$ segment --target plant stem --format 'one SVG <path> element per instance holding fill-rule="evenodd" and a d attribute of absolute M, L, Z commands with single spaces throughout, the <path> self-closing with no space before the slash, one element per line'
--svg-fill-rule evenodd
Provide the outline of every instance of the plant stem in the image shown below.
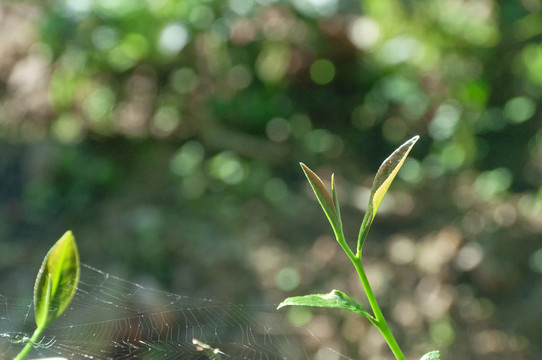
<path fill-rule="evenodd" d="M 14 359 L 15 360 L 20 360 L 24 358 L 36 344 L 38 339 L 45 328 L 43 327 L 37 327 L 32 336 L 30 339 L 24 340 L 26 343 L 25 347 L 20 351 Z"/>
<path fill-rule="evenodd" d="M 356 256 L 354 261 L 351 259 L 357 271 L 376 319 L 375 325 L 379 329 L 397 360 L 406 360 L 406 359 L 394 337 L 376 300 L 362 265 L 361 257 Z"/>
<path fill-rule="evenodd" d="M 357 258 L 356 256 L 352 251 L 348 245 L 346 241 L 342 227 L 342 223 L 340 227 L 336 229 L 334 227 L 334 231 L 337 241 L 345 252 L 353 264 L 355 267 L 356 265 Z"/>
<path fill-rule="evenodd" d="M 381 332 L 397 360 L 406 360 L 406 359 L 394 337 L 376 300 L 369 282 L 362 265 L 361 256 L 361 248 L 358 248 L 357 254 L 354 254 L 348 245 L 342 228 L 342 223 L 339 223 L 339 227 L 333 227 L 336 239 L 347 255 L 356 269 L 374 314 L 375 321 L 371 321 L 379 330 Z M 362 225 L 359 238 L 358 239 L 358 247 L 362 245 L 367 235 L 371 220 L 367 215 L 363 222 L 364 223 L 368 222 L 365 227 Z"/>

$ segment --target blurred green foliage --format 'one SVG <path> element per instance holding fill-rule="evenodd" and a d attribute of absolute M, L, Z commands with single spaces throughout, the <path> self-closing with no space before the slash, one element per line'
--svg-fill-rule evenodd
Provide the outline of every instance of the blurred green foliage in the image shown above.
<path fill-rule="evenodd" d="M 398 340 L 412 356 L 440 347 L 443 358 L 534 359 L 540 352 L 541 319 L 542 141 L 540 102 L 542 95 L 542 7 L 538 1 L 374 0 L 355 2 L 296 0 L 158 0 L 152 1 L 52 0 L 45 4 L 5 3 L 0 6 L 0 172 L 0 260 L 3 286 L 20 294 L 30 288 L 34 270 L 20 274 L 21 264 L 38 263 L 51 241 L 69 227 L 77 233 L 83 261 L 128 278 L 151 274 L 173 291 L 234 301 L 252 287 L 256 301 L 276 301 L 287 296 L 337 287 L 351 294 L 348 268 L 336 259 L 325 222 L 303 184 L 297 161 L 304 161 L 322 175 L 335 171 L 340 187 L 347 232 L 355 235 L 370 182 L 382 159 L 412 134 L 422 136 L 381 208 L 367 245 L 368 275 L 397 329 Z M 343 349 L 353 357 L 370 358 L 386 350 L 377 346 L 360 348 L 365 327 L 340 317 L 331 324 L 341 329 Z M 336 268 L 341 277 L 328 277 L 325 267 Z M 310 247 L 312 256 L 299 258 Z"/>

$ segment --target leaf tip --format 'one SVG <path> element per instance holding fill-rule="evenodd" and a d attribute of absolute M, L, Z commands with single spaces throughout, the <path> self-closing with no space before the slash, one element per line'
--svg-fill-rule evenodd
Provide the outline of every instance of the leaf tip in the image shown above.
<path fill-rule="evenodd" d="M 302 162 L 299 162 L 299 164 L 304 172 L 304 173 L 311 172 L 313 171 L 306 165 Z"/>
<path fill-rule="evenodd" d="M 277 309 L 278 310 L 284 307 L 294 305 L 291 301 L 291 299 L 293 298 L 289 297 L 285 299 L 277 306 L 276 310 Z"/>
<path fill-rule="evenodd" d="M 70 230 L 68 230 L 61 236 L 60 241 L 75 241 L 75 238 L 72 231 Z"/>
<path fill-rule="evenodd" d="M 324 208 L 329 206 L 334 213 L 336 213 L 335 205 L 331 195 L 318 175 L 307 166 L 303 163 L 299 162 L 301 166 L 318 199 Z"/>

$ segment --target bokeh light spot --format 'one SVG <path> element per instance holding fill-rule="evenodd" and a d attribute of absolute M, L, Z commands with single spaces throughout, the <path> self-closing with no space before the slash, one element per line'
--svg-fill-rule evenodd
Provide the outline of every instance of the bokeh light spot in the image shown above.
<path fill-rule="evenodd" d="M 386 78 L 381 81 L 381 87 L 385 96 L 394 101 L 398 103 L 404 102 L 406 98 L 410 95 L 415 94 L 419 92 L 418 86 L 410 79 L 403 76 L 394 75 Z"/>
<path fill-rule="evenodd" d="M 311 131 L 312 125 L 310 118 L 306 114 L 298 113 L 291 116 L 289 121 L 290 127 L 290 131 L 292 136 L 298 139 L 304 137 L 307 133 Z"/>
<path fill-rule="evenodd" d="M 88 118 L 98 127 L 102 127 L 107 125 L 107 121 L 110 117 L 115 103 L 115 98 L 114 94 L 110 88 L 103 86 L 96 89 L 89 95 L 84 103 L 83 111 Z"/>
<path fill-rule="evenodd" d="M 487 102 L 491 89 L 489 85 L 486 81 L 478 80 L 468 83 L 464 84 L 461 89 L 461 93 L 463 102 L 472 106 L 483 109 Z"/>
<path fill-rule="evenodd" d="M 207 187 L 207 179 L 202 172 L 197 171 L 194 174 L 184 177 L 181 185 L 180 190 L 181 196 L 185 198 L 190 200 L 197 199 L 204 193 Z"/>
<path fill-rule="evenodd" d="M 455 263 L 458 269 L 464 271 L 470 271 L 477 267 L 481 262 L 483 258 L 484 254 L 482 249 L 480 245 L 476 243 L 468 243 L 459 250 L 456 256 Z"/>
<path fill-rule="evenodd" d="M 474 189 L 477 195 L 483 200 L 488 200 L 492 197 L 498 194 L 503 192 L 509 188 L 512 183 L 513 178 L 511 172 L 506 168 L 499 168 L 494 170 L 485 172 L 478 176 L 478 177 L 474 183 Z"/>
<path fill-rule="evenodd" d="M 409 238 L 401 236 L 398 236 L 391 241 L 389 246 L 388 251 L 391 261 L 398 265 L 402 265 L 407 264 L 413 261 L 415 257 L 416 248 L 414 242 Z"/>
<path fill-rule="evenodd" d="M 292 0 L 295 7 L 301 12 L 308 16 L 313 17 L 327 17 L 333 15 L 337 11 L 338 5 L 338 0 Z"/>
<path fill-rule="evenodd" d="M 107 55 L 108 60 L 111 66 L 117 70 L 122 71 L 133 67 L 136 63 L 147 55 L 149 50 L 149 44 L 146 38 L 140 34 L 136 33 L 130 33 L 125 35 L 121 42 L 110 51 Z"/>
<path fill-rule="evenodd" d="M 210 160 L 209 165 L 210 174 L 217 179 L 219 179 L 230 185 L 236 184 L 242 181 L 245 175 L 245 171 L 240 159 L 238 155 L 233 152 L 229 151 L 225 151 L 215 156 Z"/>
<path fill-rule="evenodd" d="M 302 326 L 308 323 L 312 318 L 313 313 L 309 307 L 292 306 L 288 308 L 286 315 L 290 323 L 295 326 Z"/>
<path fill-rule="evenodd" d="M 111 49 L 117 45 L 120 39 L 119 32 L 115 29 L 111 27 L 107 26 L 100 26 L 92 31 L 91 36 L 91 40 L 95 48 L 100 51 L 107 51 Z"/>
<path fill-rule="evenodd" d="M 441 154 L 440 158 L 443 165 L 448 169 L 455 170 L 462 166 L 465 161 L 466 157 L 466 153 L 461 144 L 455 143 L 449 143 L 443 148 Z"/>
<path fill-rule="evenodd" d="M 454 342 L 455 338 L 455 332 L 449 320 L 445 318 L 436 321 L 430 324 L 430 334 L 431 338 L 435 344 L 439 347 L 445 348 L 449 346 Z"/>
<path fill-rule="evenodd" d="M 171 84 L 174 89 L 181 94 L 186 94 L 190 93 L 195 90 L 199 82 L 198 77 L 195 71 L 190 68 L 180 68 L 174 72 L 171 76 Z"/>
<path fill-rule="evenodd" d="M 290 132 L 290 128 L 289 124 L 287 120 L 283 118 L 273 118 L 267 123 L 266 128 L 266 133 L 270 140 L 277 142 L 282 142 L 288 139 Z"/>
<path fill-rule="evenodd" d="M 91 10 L 93 5 L 93 1 L 91 0 L 66 0 L 64 3 L 65 8 L 69 14 L 70 12 L 72 16 L 77 17 L 82 17 L 89 13 Z"/>
<path fill-rule="evenodd" d="M 191 24 L 195 27 L 199 29 L 204 29 L 210 26 L 214 19 L 215 15 L 211 7 L 202 5 L 203 6 L 198 6 L 194 7 L 189 16 L 189 20 Z"/>
<path fill-rule="evenodd" d="M 418 325 L 421 323 L 422 319 L 421 315 L 417 308 L 415 304 L 410 301 L 406 300 L 399 300 L 393 309 L 392 314 L 394 319 L 402 325 L 406 327 L 410 327 Z"/>
<path fill-rule="evenodd" d="M 229 0 L 229 5 L 230 9 L 238 15 L 243 16 L 245 16 L 249 14 L 252 10 L 254 5 L 254 1 L 252 0 Z"/>
<path fill-rule="evenodd" d="M 437 110 L 434 117 L 429 125 L 428 130 L 430 135 L 436 140 L 442 141 L 447 139 L 453 135 L 456 126 L 460 118 L 462 111 L 462 107 L 458 102 L 454 101 L 447 101 L 440 106 Z"/>
<path fill-rule="evenodd" d="M 318 84 L 323 85 L 327 84 L 331 82 L 335 76 L 335 67 L 333 63 L 329 60 L 325 59 L 319 59 L 312 64 L 310 68 L 310 74 L 311 78 L 314 82 Z"/>
<path fill-rule="evenodd" d="M 166 25 L 162 31 L 159 37 L 158 46 L 158 51 L 163 55 L 167 57 L 172 57 L 176 55 L 184 48 L 187 43 L 189 39 L 189 35 L 188 30 L 184 24 L 180 22 L 174 22 Z"/>
<path fill-rule="evenodd" d="M 283 203 L 284 200 L 288 199 L 289 192 L 286 183 L 282 179 L 276 178 L 271 178 L 264 183 L 263 191 L 266 198 L 273 203 L 278 204 Z"/>
<path fill-rule="evenodd" d="M 520 123 L 530 119 L 534 115 L 536 108 L 535 102 L 531 99 L 527 97 L 522 96 L 513 98 L 506 102 L 503 112 L 505 117 L 514 123 Z"/>
<path fill-rule="evenodd" d="M 323 129 L 316 129 L 311 131 L 303 138 L 303 142 L 307 150 L 314 153 L 321 153 L 325 154 L 330 157 L 336 157 L 340 155 L 344 149 L 344 145 L 342 141 L 339 137 L 332 134 L 328 131 Z"/>
<path fill-rule="evenodd" d="M 122 42 L 123 42 L 123 49 L 126 55 L 132 59 L 139 60 L 145 56 L 148 52 L 149 48 L 148 40 L 142 35 L 137 33 L 131 33 L 126 35 Z"/>
<path fill-rule="evenodd" d="M 118 0 L 114 1 L 102 0 L 93 0 L 94 10 L 102 16 L 106 18 L 112 17 L 116 17 L 121 18 L 127 16 L 136 12 L 137 10 L 142 8 L 144 3 L 136 1 L 128 0 Z"/>
<path fill-rule="evenodd" d="M 189 141 L 180 148 L 172 157 L 170 161 L 170 170 L 175 174 L 181 176 L 187 176 L 193 174 L 199 167 L 204 157 L 204 148 L 199 142 L 195 141 Z"/>
<path fill-rule="evenodd" d="M 164 136 L 168 135 L 172 132 L 179 126 L 180 122 L 180 116 L 178 111 L 175 107 L 169 106 L 164 106 L 159 108 L 153 118 L 153 122 L 152 124 L 157 135 Z"/>
<path fill-rule="evenodd" d="M 503 331 L 497 330 L 483 330 L 476 334 L 473 339 L 473 343 L 476 351 L 480 354 L 494 354 L 503 351 L 509 342 L 508 337 Z"/>
<path fill-rule="evenodd" d="M 411 36 L 403 35 L 398 37 L 388 40 L 380 49 L 378 54 L 382 62 L 386 63 L 390 65 L 395 65 L 415 58 L 423 55 L 423 48 L 419 41 Z"/>
<path fill-rule="evenodd" d="M 351 117 L 352 124 L 356 127 L 363 129 L 368 129 L 374 126 L 377 121 L 377 113 L 379 112 L 374 105 L 374 103 L 369 103 L 357 106 L 352 112 Z"/>
<path fill-rule="evenodd" d="M 445 173 L 445 169 L 442 163 L 436 155 L 432 154 L 423 159 L 422 163 L 425 176 L 433 179 L 441 177 Z"/>
<path fill-rule="evenodd" d="M 373 47 L 377 43 L 381 36 L 380 26 L 377 21 L 371 18 L 367 17 L 358 17 L 351 23 L 348 29 L 348 34 L 349 38 L 353 45 L 362 50 L 367 50 Z"/>
<path fill-rule="evenodd" d="M 236 45 L 244 45 L 253 41 L 256 37 L 258 31 L 253 21 L 249 19 L 244 18 L 240 18 L 233 23 L 230 28 L 230 35 L 232 43 Z"/>
<path fill-rule="evenodd" d="M 522 52 L 522 58 L 523 62 L 528 74 L 528 79 L 539 85 L 542 85 L 542 45 L 533 43 L 526 46 Z"/>
<path fill-rule="evenodd" d="M 67 144 L 76 142 L 81 139 L 82 133 L 83 135 L 82 121 L 75 115 L 67 113 L 59 116 L 54 122 L 51 129 L 53 136 L 61 142 Z"/>
<path fill-rule="evenodd" d="M 421 165 L 419 161 L 413 158 L 407 157 L 405 161 L 398 174 L 400 178 L 410 183 L 419 183 L 423 178 L 423 170 Z"/>
<path fill-rule="evenodd" d="M 406 137 L 407 130 L 407 126 L 405 122 L 401 118 L 395 117 L 391 117 L 384 122 L 382 126 L 382 131 L 384 138 L 391 142 L 398 142 Z"/>
<path fill-rule="evenodd" d="M 239 64 L 232 67 L 228 73 L 227 78 L 228 85 L 234 89 L 239 90 L 245 89 L 251 84 L 253 77 L 251 70 L 246 65 Z"/>
<path fill-rule="evenodd" d="M 275 83 L 281 80 L 284 76 L 287 70 L 290 60 L 290 50 L 286 47 L 282 45 L 271 45 L 264 49 L 260 54 L 256 62 L 256 69 L 259 76 L 264 82 Z"/>
<path fill-rule="evenodd" d="M 280 270 L 276 275 L 275 280 L 276 284 L 281 290 L 286 291 L 290 291 L 295 289 L 299 284 L 301 279 L 300 278 L 299 272 L 295 269 L 291 267 L 285 267 Z"/>
<path fill-rule="evenodd" d="M 476 127 L 481 130 L 485 130 L 494 131 L 502 129 L 506 125 L 506 121 L 500 108 L 490 108 L 485 111 L 482 115 L 479 120 L 476 124 Z"/>
<path fill-rule="evenodd" d="M 429 105 L 429 97 L 424 93 L 417 91 L 418 92 L 413 92 L 405 96 L 401 108 L 401 112 L 404 117 L 410 120 L 417 120 L 424 115 Z"/>

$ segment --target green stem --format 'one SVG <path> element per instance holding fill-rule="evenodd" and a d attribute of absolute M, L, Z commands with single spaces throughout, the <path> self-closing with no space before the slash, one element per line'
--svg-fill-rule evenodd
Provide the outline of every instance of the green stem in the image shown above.
<path fill-rule="evenodd" d="M 351 261 L 354 265 L 355 267 L 355 263 L 357 258 L 348 245 L 346 241 L 342 227 L 342 223 L 339 228 L 334 228 L 334 231 L 337 241 L 343 249 Z"/>
<path fill-rule="evenodd" d="M 370 321 L 377 327 L 384 337 L 390 348 L 397 360 L 406 360 L 406 359 L 394 337 L 376 300 L 369 282 L 362 265 L 361 256 L 361 250 L 372 221 L 372 217 L 366 215 L 362 223 L 358 240 L 357 254 L 354 254 L 348 245 L 346 241 L 342 227 L 342 222 L 339 220 L 338 226 L 333 226 L 333 228 L 337 241 L 343 249 L 356 269 L 361 281 L 374 314 L 374 320 Z"/>
<path fill-rule="evenodd" d="M 354 261 L 352 261 L 357 271 L 376 319 L 375 325 L 379 329 L 397 360 L 406 360 L 406 359 L 394 337 L 376 300 L 362 265 L 361 258 L 356 256 Z"/>
<path fill-rule="evenodd" d="M 23 341 L 27 342 L 26 343 L 25 347 L 20 351 L 14 359 L 15 360 L 20 360 L 24 358 L 36 344 L 41 334 L 45 328 L 43 327 L 38 327 L 34 332 L 31 338 Z"/>

